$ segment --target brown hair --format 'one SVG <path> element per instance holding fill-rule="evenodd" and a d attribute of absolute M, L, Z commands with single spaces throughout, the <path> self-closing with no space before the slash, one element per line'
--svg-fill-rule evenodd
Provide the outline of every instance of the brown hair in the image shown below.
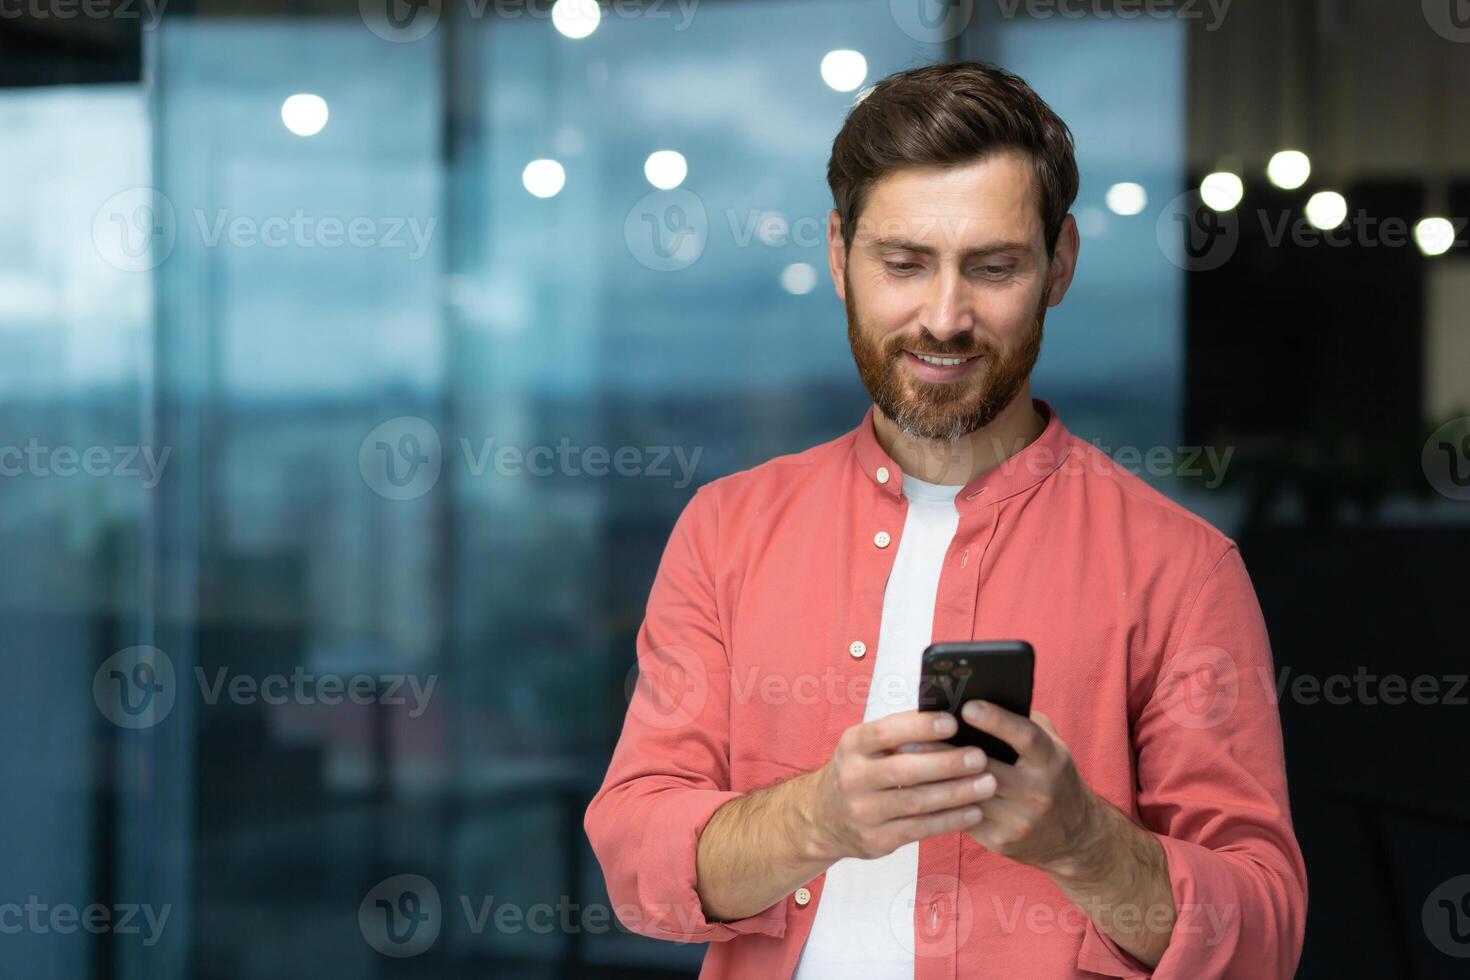
<path fill-rule="evenodd" d="M 951 166 L 974 162 L 1007 148 L 1023 150 L 1033 159 L 1048 256 L 1052 254 L 1064 219 L 1076 196 L 1079 179 L 1070 129 L 1020 77 L 981 60 L 931 65 L 894 74 L 881 80 L 850 111 L 834 142 L 828 166 L 828 181 L 841 222 L 845 246 L 850 250 L 861 211 L 873 184 L 897 169 L 916 166 Z"/>

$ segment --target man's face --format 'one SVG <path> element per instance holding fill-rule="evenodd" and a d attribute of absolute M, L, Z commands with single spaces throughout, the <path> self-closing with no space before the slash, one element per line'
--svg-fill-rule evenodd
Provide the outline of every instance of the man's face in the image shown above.
<path fill-rule="evenodd" d="M 971 164 L 949 168 L 911 168 L 889 175 L 872 188 L 849 253 L 842 257 L 840 236 L 829 253 L 847 311 L 849 339 L 862 381 L 879 409 L 906 433 L 924 439 L 955 439 L 989 424 L 1021 391 L 1039 356 L 1046 307 L 1060 301 L 1068 283 L 1075 250 L 1075 228 L 1069 216 L 1054 260 L 1048 261 L 1029 157 L 1007 150 Z"/>

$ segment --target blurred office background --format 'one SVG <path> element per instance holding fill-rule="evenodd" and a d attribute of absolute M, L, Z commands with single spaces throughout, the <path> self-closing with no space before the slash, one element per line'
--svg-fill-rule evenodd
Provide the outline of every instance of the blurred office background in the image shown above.
<path fill-rule="evenodd" d="M 1303 976 L 1461 977 L 1470 945 L 1470 821 L 1464 565 L 1470 538 L 1470 272 L 1464 223 L 1470 212 L 1470 14 L 1458 0 L 1249 0 L 1167 3 L 896 0 L 658 0 L 591 2 L 25 0 L 0 16 L 0 655 L 4 790 L 0 798 L 0 974 L 35 979 L 694 976 L 704 948 L 656 943 L 612 927 L 603 883 L 580 826 L 621 724 L 646 591 L 673 520 L 698 484 L 847 432 L 866 408 L 825 264 L 826 156 L 848 106 L 882 75 L 933 61 L 982 56 L 1024 75 L 1074 128 L 1081 169 L 1081 270 L 1065 304 L 1051 313 L 1035 386 L 1071 427 L 1239 541 L 1266 612 L 1278 668 L 1295 815 L 1312 881 Z M 1438 694 L 1395 705 L 1376 695 L 1387 676 L 1436 681 Z M 1365 675 L 1342 704 L 1289 685 Z M 384 938 L 380 900 L 421 932 Z"/>

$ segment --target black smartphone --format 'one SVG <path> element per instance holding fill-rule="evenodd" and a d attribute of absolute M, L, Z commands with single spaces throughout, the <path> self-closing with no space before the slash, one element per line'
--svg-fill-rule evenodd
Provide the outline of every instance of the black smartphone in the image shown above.
<path fill-rule="evenodd" d="M 1019 640 L 943 642 L 930 645 L 923 654 L 918 708 L 923 711 L 947 711 L 955 716 L 959 726 L 956 735 L 946 741 L 954 746 L 979 746 L 990 758 L 1009 763 L 1016 763 L 1017 753 L 1010 745 L 970 725 L 961 715 L 963 704 L 972 699 L 985 700 L 1024 717 L 1029 717 L 1034 673 L 1034 650 L 1028 642 Z"/>

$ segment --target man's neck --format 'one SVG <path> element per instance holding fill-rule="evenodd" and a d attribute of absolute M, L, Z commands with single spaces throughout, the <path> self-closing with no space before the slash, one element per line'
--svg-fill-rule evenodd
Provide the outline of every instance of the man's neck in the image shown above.
<path fill-rule="evenodd" d="M 1046 422 L 1033 406 L 1028 383 L 990 424 L 953 441 L 924 439 L 904 433 L 876 405 L 873 415 L 874 432 L 879 444 L 905 474 L 927 482 L 948 485 L 966 485 L 1032 443 L 1044 430 Z"/>

